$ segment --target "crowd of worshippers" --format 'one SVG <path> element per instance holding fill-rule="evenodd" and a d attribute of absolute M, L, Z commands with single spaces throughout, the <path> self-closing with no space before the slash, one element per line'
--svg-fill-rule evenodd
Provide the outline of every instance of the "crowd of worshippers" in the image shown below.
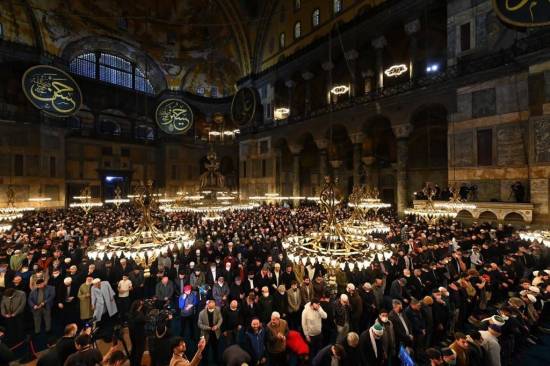
<path fill-rule="evenodd" d="M 47 336 L 49 349 L 39 356 L 38 365 L 141 364 L 144 351 L 148 351 L 152 365 L 242 364 L 275 366 L 291 364 L 321 366 L 350 365 L 510 365 L 515 354 L 538 341 L 537 334 L 550 331 L 544 326 L 550 317 L 550 262 L 545 245 L 523 241 L 510 226 L 477 224 L 465 227 L 456 222 L 442 222 L 433 226 L 410 219 L 399 220 L 389 214 L 384 218 L 392 230 L 378 238 L 394 248 L 392 258 L 374 260 L 369 267 L 332 271 L 317 263 L 295 264 L 288 260 L 282 247 L 283 237 L 317 228 L 323 216 L 317 207 L 289 208 L 266 205 L 254 210 L 227 212 L 220 221 L 205 221 L 195 214 L 155 215 L 159 227 L 165 230 L 183 228 L 190 230 L 198 239 L 193 247 L 169 252 L 158 257 L 151 266 L 150 275 L 131 259 L 91 260 L 86 257 L 86 247 L 99 237 L 130 232 L 136 228 L 139 213 L 127 205 L 119 209 L 97 209 L 86 215 L 75 209 L 30 212 L 15 222 L 11 230 L 0 235 L 0 364 L 11 360 L 27 334 L 34 334 L 32 338 Z M 95 339 L 118 340 L 125 346 L 102 356 L 94 346 Z M 128 327 L 129 344 L 123 341 L 121 327 Z"/>

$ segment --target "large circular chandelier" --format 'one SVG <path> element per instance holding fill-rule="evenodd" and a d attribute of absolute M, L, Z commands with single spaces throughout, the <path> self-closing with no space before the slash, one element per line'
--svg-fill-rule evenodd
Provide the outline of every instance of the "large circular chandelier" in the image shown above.
<path fill-rule="evenodd" d="M 76 196 L 72 198 L 78 201 L 70 204 L 69 207 L 74 208 L 80 208 L 84 211 L 86 215 L 90 212 L 92 208 L 97 207 L 102 207 L 104 203 L 100 202 L 95 202 L 92 197 L 91 190 L 90 186 L 86 186 L 80 191 L 80 195 Z"/>
<path fill-rule="evenodd" d="M 138 194 L 133 202 L 142 213 L 138 227 L 133 233 L 126 235 L 117 235 L 103 238 L 96 241 L 88 248 L 87 254 L 90 259 L 109 259 L 122 257 L 134 260 L 138 265 L 142 265 L 147 270 L 152 263 L 160 255 L 176 249 L 189 248 L 194 244 L 194 237 L 189 231 L 181 230 L 164 232 L 160 230 L 155 226 L 151 213 L 157 206 L 157 202 L 158 198 L 153 194 L 152 182 L 150 181 L 138 187 Z"/>
<path fill-rule="evenodd" d="M 427 223 L 434 224 L 440 219 L 450 218 L 454 218 L 458 212 L 452 210 L 436 208 L 433 199 L 436 193 L 435 189 L 430 183 L 426 183 L 425 187 L 423 188 L 423 192 L 426 197 L 427 198 L 423 207 L 417 207 L 404 210 L 405 215 L 413 215 L 424 219 Z"/>
<path fill-rule="evenodd" d="M 521 232 L 519 233 L 520 237 L 522 240 L 533 241 L 544 244 L 545 246 L 550 247 L 550 230 L 538 230 L 536 231 L 529 231 Z"/>
<path fill-rule="evenodd" d="M 24 212 L 35 210 L 33 207 L 15 207 L 15 191 L 11 185 L 7 188 L 6 194 L 7 198 L 7 203 L 5 207 L 0 207 L 0 222 L 12 221 L 22 217 Z"/>
<path fill-rule="evenodd" d="M 437 209 L 443 209 L 448 211 L 455 212 L 455 214 L 463 210 L 475 209 L 477 206 L 474 204 L 461 199 L 460 195 L 460 191 L 458 187 L 454 184 L 453 186 L 449 187 L 449 191 L 451 194 L 449 201 L 445 202 L 434 202 L 434 207 Z"/>
<path fill-rule="evenodd" d="M 384 203 L 378 198 L 379 194 L 378 190 L 374 188 L 355 186 L 349 197 L 348 206 L 353 208 L 353 211 L 349 219 L 344 222 L 343 228 L 344 232 L 356 235 L 364 235 L 388 233 L 391 228 L 379 219 L 377 213 L 379 209 L 391 207 L 391 205 Z M 374 217 L 369 217 L 369 211 L 374 211 Z"/>
<path fill-rule="evenodd" d="M 356 265 L 358 269 L 368 267 L 375 258 L 382 260 L 389 258 L 393 253 L 382 243 L 376 242 L 367 234 L 353 234 L 345 231 L 342 225 L 338 222 L 336 213 L 339 200 L 335 185 L 331 179 L 327 176 L 325 185 L 320 194 L 319 202 L 326 215 L 325 219 L 322 223 L 319 231 L 315 231 L 303 236 L 299 235 L 289 236 L 283 240 L 283 247 L 286 251 L 289 260 L 295 263 L 318 263 L 334 270 L 348 268 L 352 271 Z"/>
<path fill-rule="evenodd" d="M 219 220 L 223 218 L 221 213 L 228 211 L 241 210 L 249 210 L 260 206 L 258 203 L 250 202 L 242 202 L 239 198 L 239 192 L 228 192 L 225 187 L 225 178 L 220 171 L 220 163 L 212 147 L 207 155 L 207 161 L 205 164 L 206 171 L 200 176 L 198 193 L 189 195 L 178 191 L 179 197 L 175 203 L 167 204 L 160 207 L 164 212 L 182 212 L 199 213 L 204 214 L 203 220 Z"/>

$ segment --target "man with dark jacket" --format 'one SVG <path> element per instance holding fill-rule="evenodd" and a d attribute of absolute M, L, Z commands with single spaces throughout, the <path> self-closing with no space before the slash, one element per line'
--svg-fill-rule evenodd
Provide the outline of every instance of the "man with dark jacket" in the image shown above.
<path fill-rule="evenodd" d="M 344 357 L 344 351 L 343 347 L 339 344 L 329 345 L 320 350 L 312 361 L 312 366 L 327 366 L 342 365 Z"/>
<path fill-rule="evenodd" d="M 403 312 L 403 307 L 401 301 L 396 299 L 392 301 L 392 306 L 393 310 L 389 313 L 389 319 L 393 324 L 398 344 L 412 345 L 413 336 L 412 333 L 412 326 L 409 319 L 407 317 Z"/>
<path fill-rule="evenodd" d="M 26 300 L 26 294 L 22 291 L 11 288 L 7 288 L 4 292 L 0 305 L 0 313 L 5 319 L 6 325 L 10 330 L 10 334 L 8 334 L 9 339 L 9 344 L 13 345 L 20 341 L 23 338 L 24 328 L 23 320 L 24 316 L 24 311 Z"/>
<path fill-rule="evenodd" d="M 361 354 L 361 364 L 371 366 L 380 366 L 384 365 L 386 358 L 383 347 L 382 338 L 384 332 L 384 328 L 380 323 L 376 323 L 371 327 L 361 333 L 359 340 L 359 347 Z"/>
<path fill-rule="evenodd" d="M 84 334 L 80 334 L 75 340 L 75 344 L 77 351 L 68 357 L 63 366 L 94 366 L 98 364 L 101 364 L 103 357 L 100 351 L 92 347 L 92 339 L 90 335 Z"/>
<path fill-rule="evenodd" d="M 407 308 L 404 313 L 409 320 L 412 327 L 412 332 L 414 344 L 415 351 L 418 352 L 422 348 L 425 337 L 426 331 L 426 323 L 422 315 L 421 310 L 421 305 L 419 301 L 415 298 L 411 298 L 410 304 Z"/>
<path fill-rule="evenodd" d="M 266 352 L 266 346 L 265 331 L 262 326 L 258 318 L 254 318 L 251 322 L 250 328 L 246 331 L 245 335 L 245 339 L 243 347 L 250 355 L 252 359 L 251 361 L 251 365 L 265 364 L 267 363 Z"/>
<path fill-rule="evenodd" d="M 60 338 L 55 347 L 58 357 L 60 363 L 58 364 L 63 365 L 68 357 L 72 354 L 76 352 L 75 341 L 75 337 L 77 333 L 78 329 L 76 324 L 72 323 L 67 325 L 64 330 L 64 334 L 62 338 Z"/>

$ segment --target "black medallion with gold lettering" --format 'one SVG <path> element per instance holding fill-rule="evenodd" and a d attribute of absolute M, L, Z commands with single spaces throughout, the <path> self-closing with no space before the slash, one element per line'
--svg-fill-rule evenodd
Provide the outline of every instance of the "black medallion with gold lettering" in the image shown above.
<path fill-rule="evenodd" d="M 253 121 L 256 111 L 257 100 L 256 95 L 256 90 L 248 87 L 244 87 L 239 90 L 235 95 L 232 102 L 231 109 L 231 116 L 233 121 L 239 126 L 243 126 L 248 124 Z"/>
<path fill-rule="evenodd" d="M 182 134 L 188 131 L 193 126 L 193 113 L 191 107 L 185 102 L 179 99 L 166 99 L 158 104 L 155 114 L 156 121 L 161 130 L 169 134 Z"/>
<path fill-rule="evenodd" d="M 502 21 L 515 26 L 524 27 L 530 27 L 550 25 L 550 0 L 493 0 L 493 5 L 495 12 Z"/>
<path fill-rule="evenodd" d="M 80 109 L 82 102 L 82 94 L 78 85 L 72 77 L 63 71 L 55 67 L 47 65 L 38 65 L 30 68 L 25 72 L 22 78 L 22 87 L 25 94 L 31 103 L 37 108 L 48 114 L 58 117 L 66 117 L 75 114 Z"/>

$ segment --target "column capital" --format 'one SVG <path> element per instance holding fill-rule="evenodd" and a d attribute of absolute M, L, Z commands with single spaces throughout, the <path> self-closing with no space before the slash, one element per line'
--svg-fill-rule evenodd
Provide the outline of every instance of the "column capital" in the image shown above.
<path fill-rule="evenodd" d="M 296 82 L 291 79 L 285 81 L 285 86 L 288 88 L 292 88 L 296 86 Z"/>
<path fill-rule="evenodd" d="M 404 25 L 404 29 L 407 35 L 410 36 L 413 34 L 417 33 L 420 30 L 421 26 L 419 19 L 415 19 L 409 22 Z"/>
<path fill-rule="evenodd" d="M 396 138 L 401 139 L 408 138 L 413 129 L 413 127 L 410 123 L 406 123 L 404 124 L 392 125 L 392 129 Z"/>
<path fill-rule="evenodd" d="M 288 147 L 290 151 L 293 155 L 299 155 L 303 148 L 303 146 L 299 144 L 290 144 L 289 142 Z"/>
<path fill-rule="evenodd" d="M 372 46 L 376 49 L 380 49 L 384 48 L 387 44 L 387 40 L 386 39 L 383 35 L 376 38 L 371 41 Z"/>
<path fill-rule="evenodd" d="M 356 60 L 359 56 L 358 50 L 352 49 L 345 52 L 344 56 L 346 60 L 350 61 L 352 60 Z"/>
<path fill-rule="evenodd" d="M 341 160 L 330 160 L 329 162 L 331 166 L 333 169 L 337 169 L 343 165 L 343 161 Z"/>
<path fill-rule="evenodd" d="M 329 144 L 329 140 L 325 138 L 319 138 L 314 140 L 316 145 L 319 150 L 325 150 L 328 148 Z"/>
<path fill-rule="evenodd" d="M 315 76 L 312 72 L 308 71 L 303 71 L 301 75 L 304 80 L 307 81 L 311 80 Z"/>
<path fill-rule="evenodd" d="M 353 133 L 349 133 L 349 137 L 352 143 L 355 144 L 362 144 L 365 138 L 365 136 L 363 132 L 351 132 Z"/>
<path fill-rule="evenodd" d="M 329 71 L 334 68 L 334 64 L 332 62 L 328 61 L 327 61 L 323 63 L 322 62 L 321 66 L 324 71 Z"/>
<path fill-rule="evenodd" d="M 376 157 L 372 156 L 363 156 L 361 159 L 361 160 L 366 166 L 370 166 L 374 164 L 376 160 Z"/>

